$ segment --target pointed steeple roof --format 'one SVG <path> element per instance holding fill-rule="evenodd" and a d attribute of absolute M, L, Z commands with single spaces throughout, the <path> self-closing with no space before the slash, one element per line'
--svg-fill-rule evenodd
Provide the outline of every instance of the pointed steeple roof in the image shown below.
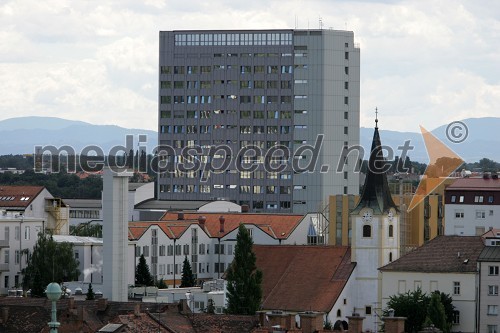
<path fill-rule="evenodd" d="M 387 180 L 386 172 L 389 167 L 383 154 L 382 146 L 378 129 L 378 120 L 376 117 L 375 122 L 376 123 L 373 138 L 367 172 L 364 185 L 360 199 L 352 213 L 358 213 L 363 208 L 367 207 L 372 208 L 375 214 L 380 214 L 388 212 L 391 207 L 397 210 L 397 206 L 392 199 Z"/>

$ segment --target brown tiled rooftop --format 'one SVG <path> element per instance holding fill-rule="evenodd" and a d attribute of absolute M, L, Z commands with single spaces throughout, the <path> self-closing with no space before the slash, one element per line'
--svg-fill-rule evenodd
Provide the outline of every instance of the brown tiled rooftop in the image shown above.
<path fill-rule="evenodd" d="M 271 236 L 280 239 L 286 239 L 296 227 L 304 217 L 304 215 L 298 214 L 273 214 L 239 213 L 211 213 L 206 212 L 202 213 L 184 213 L 183 217 L 185 221 L 197 222 L 199 217 L 204 215 L 205 219 L 205 229 L 211 237 L 222 237 L 234 230 L 238 228 L 241 223 L 246 224 L 253 224 Z M 163 221 L 175 222 L 179 222 L 178 217 L 178 213 L 174 212 L 166 212 L 162 218 Z M 224 232 L 220 233 L 220 223 L 219 219 L 222 215 L 225 219 L 224 224 Z"/>
<path fill-rule="evenodd" d="M 415 250 L 388 264 L 379 270 L 384 271 L 424 272 L 476 272 L 476 266 L 477 260 L 484 246 L 481 236 L 438 236 Z"/>
<path fill-rule="evenodd" d="M 263 309 L 268 310 L 311 311 L 318 311 L 327 312 L 331 310 L 353 271 L 356 263 L 351 263 L 350 247 L 328 246 L 277 246 L 255 245 L 254 249 L 257 259 L 256 265 L 263 273 Z"/>
<path fill-rule="evenodd" d="M 33 200 L 44 188 L 43 186 L 10 186 L 0 185 L 0 207 L 7 207 L 5 208 L 14 207 L 27 207 L 31 204 Z"/>
<path fill-rule="evenodd" d="M 474 190 L 485 191 L 500 191 L 500 179 L 492 179 L 491 177 L 486 179 L 482 178 L 460 178 L 456 180 L 450 185 L 447 187 L 447 191 L 463 190 L 476 191 Z"/>

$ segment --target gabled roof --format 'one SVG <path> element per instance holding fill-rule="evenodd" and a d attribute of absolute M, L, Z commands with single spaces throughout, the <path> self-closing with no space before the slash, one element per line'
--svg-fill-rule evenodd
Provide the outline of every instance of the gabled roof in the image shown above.
<path fill-rule="evenodd" d="M 481 236 L 438 236 L 415 250 L 388 264 L 380 268 L 381 271 L 386 272 L 394 271 L 407 272 L 449 273 L 476 272 L 477 268 L 476 264 L 480 254 L 484 247 L 484 244 Z"/>
<path fill-rule="evenodd" d="M 44 187 L 42 186 L 8 186 L 0 185 L 0 208 L 15 208 L 13 207 L 23 208 L 28 207 L 37 196 L 43 191 Z"/>
<path fill-rule="evenodd" d="M 254 245 L 253 249 L 257 257 L 256 267 L 263 272 L 263 309 L 268 310 L 307 311 L 315 311 L 330 312 L 351 275 L 356 264 L 351 262 L 350 247 L 330 246 L 320 246 Z"/>
<path fill-rule="evenodd" d="M 144 221 L 142 222 L 129 222 L 129 240 L 134 240 L 139 239 L 143 235 L 146 230 L 152 226 L 158 226 L 165 234 L 165 235 L 171 239 L 176 239 L 180 238 L 189 227 L 193 224 L 198 224 L 193 221 L 182 221 L 173 223 L 161 221 Z"/>
<path fill-rule="evenodd" d="M 178 220 L 180 214 L 173 212 L 166 212 L 160 220 L 172 222 L 188 221 L 198 223 L 198 217 L 203 216 L 206 218 L 205 223 L 205 230 L 210 237 L 218 238 L 223 237 L 234 230 L 238 228 L 241 223 L 249 225 L 254 225 L 272 237 L 278 239 L 287 239 L 293 231 L 303 219 L 306 215 L 298 214 L 268 214 L 246 213 L 211 213 L 207 212 L 201 213 L 183 213 L 184 220 Z M 222 215 L 225 219 L 224 224 L 224 232 L 220 233 L 220 218 Z"/>
<path fill-rule="evenodd" d="M 376 125 L 374 132 L 368 165 L 368 168 L 362 193 L 359 201 L 352 212 L 356 214 L 363 208 L 367 207 L 372 208 L 375 214 L 379 214 L 387 212 L 391 207 L 397 210 L 398 209 L 393 200 L 388 185 L 385 167 L 386 163 L 383 153 L 378 127 Z"/>
<path fill-rule="evenodd" d="M 458 178 L 451 184 L 446 188 L 446 191 L 500 191 L 500 179 L 496 179 L 486 178 L 488 179 L 480 178 Z"/>

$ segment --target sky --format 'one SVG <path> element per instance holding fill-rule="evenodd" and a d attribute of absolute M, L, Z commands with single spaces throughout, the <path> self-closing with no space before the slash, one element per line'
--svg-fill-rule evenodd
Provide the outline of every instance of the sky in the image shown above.
<path fill-rule="evenodd" d="M 471 0 L 379 0 L 352 1 L 346 0 L 255 0 L 251 1 L 231 0 L 196 1 L 192 0 L 85 0 L 1 0 L 0 5 L 0 120 L 23 116 L 51 116 L 100 124 L 113 124 L 128 128 L 157 129 L 158 61 L 159 31 L 190 29 L 318 29 L 322 20 L 323 29 L 353 30 L 361 53 L 361 126 L 372 127 L 375 107 L 379 110 L 379 126 L 384 129 L 418 132 L 420 124 L 429 130 L 456 120 L 474 117 L 500 116 L 500 1 Z"/>

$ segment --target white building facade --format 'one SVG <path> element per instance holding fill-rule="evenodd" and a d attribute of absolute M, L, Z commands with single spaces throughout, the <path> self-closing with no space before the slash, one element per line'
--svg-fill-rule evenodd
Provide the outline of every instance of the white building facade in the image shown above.
<path fill-rule="evenodd" d="M 318 230 L 315 234 L 319 234 L 318 221 L 325 219 L 321 214 L 292 215 L 285 214 L 206 213 L 167 213 L 162 221 L 140 222 L 129 222 L 129 233 L 135 248 L 135 255 L 128 267 L 136 267 L 139 256 L 144 255 L 149 266 L 152 274 L 157 280 L 162 279 L 170 286 L 180 284 L 183 260 L 187 257 L 191 265 L 194 274 L 199 281 L 221 278 L 228 266 L 233 260 L 239 223 L 243 224 L 252 236 L 254 244 L 267 245 L 291 244 L 306 245 L 311 241 L 316 241 L 311 235 L 311 230 Z"/>
<path fill-rule="evenodd" d="M 445 235 L 462 235 L 466 236 L 479 235 L 483 234 L 491 228 L 500 228 L 500 180 L 495 176 L 486 176 L 479 178 L 464 178 L 458 179 L 452 184 L 447 187 L 445 191 Z"/>

